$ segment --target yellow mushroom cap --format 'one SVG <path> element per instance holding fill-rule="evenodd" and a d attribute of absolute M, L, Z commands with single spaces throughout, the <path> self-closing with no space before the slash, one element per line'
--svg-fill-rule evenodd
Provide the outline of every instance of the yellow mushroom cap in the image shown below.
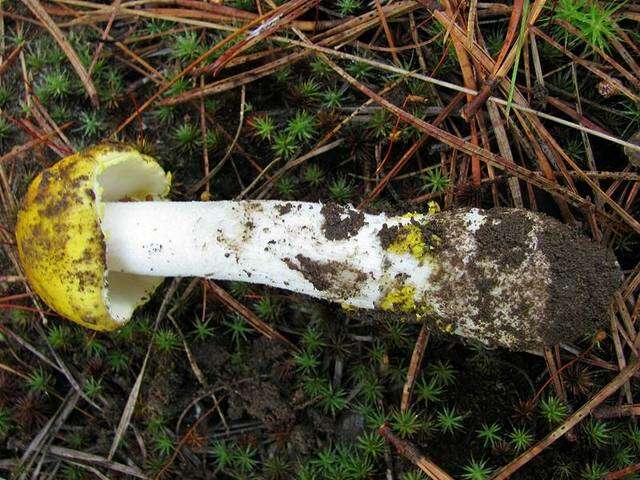
<path fill-rule="evenodd" d="M 104 202 L 123 200 L 160 200 L 168 194 L 171 178 L 154 159 L 128 146 L 117 144 L 103 144 L 67 157 L 39 174 L 31 183 L 19 211 L 16 228 L 16 238 L 20 260 L 28 280 L 35 292 L 55 311 L 75 322 L 94 330 L 113 330 L 128 322 L 136 307 L 144 303 L 162 280 L 162 277 L 141 276 L 112 272 L 107 269 L 105 240 L 100 225 Z"/>

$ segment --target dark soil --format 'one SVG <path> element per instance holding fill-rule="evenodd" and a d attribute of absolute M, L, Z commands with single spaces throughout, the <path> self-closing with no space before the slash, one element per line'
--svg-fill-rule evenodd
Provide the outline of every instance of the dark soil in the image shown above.
<path fill-rule="evenodd" d="M 194 349 L 194 357 L 213 385 L 217 385 L 225 393 L 226 397 L 223 407 L 227 413 L 230 421 L 237 422 L 249 419 L 258 420 L 270 434 L 285 435 L 284 441 L 291 441 L 301 453 L 308 451 L 313 437 L 313 431 L 304 428 L 309 422 L 300 406 L 303 397 L 297 389 L 288 366 L 288 351 L 278 343 L 257 337 L 242 354 L 242 364 L 236 361 L 237 354 L 221 345 L 213 343 L 203 344 Z"/>
<path fill-rule="evenodd" d="M 285 263 L 292 269 L 301 272 L 305 279 L 309 281 L 318 291 L 331 293 L 338 298 L 347 298 L 357 294 L 360 283 L 366 279 L 366 273 L 355 269 L 347 264 L 335 261 L 330 261 L 322 262 L 314 260 L 301 254 L 296 255 L 297 264 L 291 259 L 284 259 Z"/>
<path fill-rule="evenodd" d="M 496 323 L 495 318 L 503 300 L 490 293 L 499 285 L 499 272 L 508 272 L 520 266 L 527 253 L 528 236 L 533 226 L 532 220 L 524 211 L 500 209 L 487 210 L 488 220 L 476 231 L 477 255 L 474 261 L 464 267 L 468 274 L 467 280 L 479 294 L 476 303 L 478 313 L 474 323 L 482 327 L 482 335 L 491 344 L 493 337 L 505 332 L 511 333 L 513 339 L 511 348 L 529 351 L 539 350 L 544 345 L 552 345 L 573 340 L 592 333 L 603 327 L 608 319 L 608 309 L 614 293 L 621 281 L 620 269 L 611 251 L 596 244 L 578 232 L 550 217 L 543 216 L 543 226 L 538 236 L 539 246 L 549 264 L 550 274 L 534 281 L 526 276 L 520 277 L 514 289 L 508 292 L 513 318 L 530 319 L 518 327 L 508 322 Z M 457 245 L 465 227 L 437 215 L 433 223 L 434 230 L 443 240 L 441 255 L 452 265 L 462 265 L 463 260 L 459 257 Z M 449 285 L 450 279 L 442 283 L 449 286 L 440 290 L 444 302 L 453 302 L 466 293 L 464 285 Z M 497 272 L 484 268 L 485 261 L 497 263 Z M 544 312 L 535 313 L 535 302 L 544 301 Z"/>
<path fill-rule="evenodd" d="M 350 207 L 345 207 L 335 203 L 325 203 L 321 209 L 324 219 L 322 230 L 328 240 L 341 240 L 349 238 L 357 234 L 364 225 L 365 222 L 363 213 Z"/>
<path fill-rule="evenodd" d="M 482 258 L 493 259 L 506 268 L 513 268 L 519 266 L 525 258 L 526 252 L 523 246 L 528 244 L 528 235 L 532 227 L 530 219 L 525 215 L 514 214 L 513 210 L 491 209 L 492 219 L 497 219 L 500 223 L 496 225 L 483 224 L 476 233 L 475 237 L 478 244 L 478 255 Z"/>
<path fill-rule="evenodd" d="M 601 247 L 591 240 L 550 217 L 539 237 L 539 244 L 546 257 L 551 269 L 550 274 L 549 295 L 547 303 L 547 318 L 555 320 L 546 324 L 544 335 L 550 345 L 578 337 L 586 332 L 592 332 L 603 327 L 608 319 L 613 294 L 622 283 L 622 273 L 613 252 L 607 248 Z"/>
<path fill-rule="evenodd" d="M 234 360 L 239 354 L 217 342 L 195 345 L 193 351 L 195 360 L 211 384 L 220 388 L 224 396 L 222 407 L 228 421 L 239 424 L 255 425 L 277 444 L 290 444 L 288 456 L 292 459 L 300 455 L 314 455 L 318 450 L 318 441 L 354 443 L 366 427 L 365 417 L 350 409 L 335 418 L 320 413 L 309 406 L 291 369 L 287 350 L 277 343 L 258 337 L 242 350 L 242 361 Z M 534 422 L 535 410 L 531 412 L 532 418 L 522 417 L 518 408 L 520 401 L 534 394 L 527 371 L 543 368 L 543 361 L 526 354 L 513 354 L 501 349 L 494 351 L 469 349 L 460 343 L 453 345 L 434 331 L 429 342 L 420 375 L 426 375 L 430 365 L 436 362 L 449 362 L 455 371 L 455 383 L 446 389 L 442 402 L 464 416 L 464 430 L 451 434 L 432 431 L 418 435 L 412 439 L 417 448 L 457 478 L 460 468 L 460 451 L 482 458 L 490 458 L 499 463 L 505 463 L 514 455 L 508 445 L 486 450 L 475 433 L 486 423 L 503 422 L 506 417 L 515 426 L 526 425 L 534 434 L 543 435 L 549 427 L 542 421 Z M 185 389 L 177 379 L 193 377 L 187 366 L 170 363 L 148 386 L 157 407 L 166 409 L 169 404 L 184 408 L 193 394 L 192 389 Z M 548 452 L 512 478 L 522 480 L 536 480 L 553 477 L 553 464 L 548 457 L 560 453 L 574 457 L 588 454 L 581 445 L 563 441 L 555 452 Z M 350 322 L 338 308 L 330 307 L 328 314 L 339 330 Z M 386 395 L 400 394 L 403 384 L 382 375 Z M 426 419 L 434 420 L 442 404 L 438 403 L 419 408 Z M 257 438 L 257 431 L 234 435 L 238 443 L 253 445 Z M 411 471 L 410 465 L 399 457 L 393 461 L 395 472 Z M 374 313 L 376 323 L 370 325 L 378 331 L 382 323 L 392 321 L 390 316 L 383 317 Z M 211 420 L 201 431 L 220 431 L 219 421 Z M 347 361 L 352 362 L 367 353 L 358 346 Z M 363 319 L 367 317 L 359 312 L 347 317 Z M 410 330 L 412 336 L 417 333 L 417 325 Z M 206 478 L 194 473 L 193 478 Z"/>

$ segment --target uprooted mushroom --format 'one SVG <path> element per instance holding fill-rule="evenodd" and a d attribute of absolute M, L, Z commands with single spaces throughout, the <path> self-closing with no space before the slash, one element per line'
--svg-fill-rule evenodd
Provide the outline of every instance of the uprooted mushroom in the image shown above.
<path fill-rule="evenodd" d="M 62 160 L 33 179 L 20 210 L 16 230 L 19 255 L 30 284 L 48 305 L 63 316 L 95 330 L 114 330 L 129 321 L 136 308 L 145 302 L 166 276 L 199 276 L 214 279 L 244 281 L 277 287 L 350 306 L 406 314 L 407 318 L 429 322 L 442 331 L 517 350 L 538 350 L 541 345 L 569 341 L 595 330 L 606 318 L 611 296 L 620 283 L 620 269 L 612 253 L 548 216 L 519 209 L 473 209 L 394 216 L 364 213 L 349 206 L 305 202 L 259 201 L 167 202 L 171 178 L 154 159 L 126 146 L 110 144 L 94 147 Z"/>

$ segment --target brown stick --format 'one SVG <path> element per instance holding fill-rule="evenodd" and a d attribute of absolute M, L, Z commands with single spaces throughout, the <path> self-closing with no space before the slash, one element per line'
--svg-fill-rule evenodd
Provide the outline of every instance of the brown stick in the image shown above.
<path fill-rule="evenodd" d="M 24 43 L 20 43 L 7 57 L 5 61 L 0 65 L 0 76 L 2 76 L 5 72 L 12 64 L 24 47 Z"/>
<path fill-rule="evenodd" d="M 378 196 L 389 182 L 404 166 L 409 160 L 431 136 L 429 133 L 424 133 L 422 137 L 409 148 L 392 168 L 357 208 L 361 209 Z M 457 107 L 464 97 L 464 93 L 458 93 L 448 104 L 438 116 L 434 119 L 433 124 L 437 128 Z"/>
<path fill-rule="evenodd" d="M 495 87 L 499 82 L 497 75 L 516 35 L 518 25 L 522 13 L 524 0 L 516 0 L 512 9 L 505 40 L 496 60 L 494 64 L 493 72 L 485 82 L 478 95 L 473 98 L 462 111 L 462 116 L 465 120 L 471 118 L 486 102 Z"/>
<path fill-rule="evenodd" d="M 415 344 L 410 363 L 405 384 L 404 383 L 401 404 L 401 411 L 406 412 L 409 408 L 411 394 L 416 377 L 416 373 L 420 368 L 429 336 L 429 331 L 426 323 L 423 324 Z"/>
<path fill-rule="evenodd" d="M 566 395 L 558 369 L 556 363 L 552 350 L 548 347 L 546 345 L 543 349 L 544 358 L 545 358 L 549 372 L 550 377 L 552 380 L 557 397 L 566 402 Z"/>
<path fill-rule="evenodd" d="M 411 443 L 401 439 L 394 435 L 388 425 L 384 424 L 379 428 L 379 433 L 396 448 L 398 452 L 410 461 L 426 474 L 433 480 L 453 480 L 453 478 L 426 457 Z"/>
<path fill-rule="evenodd" d="M 640 463 L 639 463 L 624 468 L 620 470 L 608 473 L 604 478 L 604 480 L 613 480 L 622 479 L 633 473 L 640 472 Z"/>
<path fill-rule="evenodd" d="M 270 35 L 305 13 L 308 10 L 316 5 L 319 0 L 293 0 L 266 14 L 253 20 L 234 32 L 229 38 L 236 38 L 240 35 L 248 32 L 246 38 L 231 47 L 212 64 L 202 69 L 202 73 L 210 73 L 216 76 L 224 66 L 232 59 L 240 53 L 256 43 Z M 257 25 L 252 31 L 250 28 Z"/>
<path fill-rule="evenodd" d="M 240 315 L 254 328 L 263 335 L 271 340 L 278 340 L 295 352 L 299 349 L 290 341 L 272 327 L 264 322 L 245 306 L 239 302 L 221 287 L 211 280 L 207 280 L 206 285 L 215 296 L 225 305 L 235 311 Z"/>
<path fill-rule="evenodd" d="M 640 404 L 627 404 L 629 405 L 611 406 L 605 406 L 601 407 L 594 411 L 593 415 L 597 418 L 607 419 L 610 418 L 617 418 L 627 416 L 636 416 L 640 415 Z"/>
<path fill-rule="evenodd" d="M 108 37 L 117 13 L 121 3 L 121 0 L 114 0 L 114 1 L 111 7 L 112 11 L 110 15 L 106 26 L 103 32 L 102 39 L 99 43 L 97 48 L 93 56 L 92 61 L 88 69 L 88 73 L 89 77 L 90 77 L 96 65 L 103 48 L 104 44 Z"/>
<path fill-rule="evenodd" d="M 390 29 L 380 2 L 380 0 L 375 0 L 375 4 L 376 10 L 380 19 L 380 23 L 382 26 L 386 36 L 389 45 L 393 60 L 396 65 L 400 66 L 402 65 L 395 48 L 395 43 Z"/>

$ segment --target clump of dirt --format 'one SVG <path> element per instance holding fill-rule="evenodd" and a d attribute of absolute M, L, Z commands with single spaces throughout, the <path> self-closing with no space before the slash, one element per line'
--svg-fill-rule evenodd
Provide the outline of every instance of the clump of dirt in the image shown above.
<path fill-rule="evenodd" d="M 319 291 L 331 292 L 346 298 L 355 294 L 359 289 L 359 285 L 367 278 L 365 273 L 341 262 L 333 261 L 320 262 L 298 253 L 296 257 L 297 263 L 289 258 L 283 259 L 288 267 L 302 273 L 303 277 L 307 280 Z"/>
<path fill-rule="evenodd" d="M 235 386 L 230 394 L 230 402 L 237 408 L 229 410 L 235 410 L 233 419 L 237 419 L 241 418 L 243 411 L 262 422 L 270 431 L 275 431 L 294 423 L 295 419 L 295 415 L 292 410 L 292 407 L 286 399 L 276 384 L 270 381 L 264 381 L 256 377 L 251 377 Z"/>
<path fill-rule="evenodd" d="M 321 209 L 321 212 L 324 217 L 324 222 L 322 226 L 322 230 L 325 236 L 329 240 L 344 240 L 356 235 L 365 224 L 365 220 L 364 213 L 354 209 L 345 207 L 335 203 L 325 203 Z"/>
<path fill-rule="evenodd" d="M 491 258 L 506 268 L 514 268 L 520 265 L 525 258 L 529 241 L 528 236 L 532 228 L 532 219 L 522 212 L 497 208 L 491 210 L 492 223 L 486 222 L 479 228 L 475 235 L 478 248 L 478 256 Z"/>
<path fill-rule="evenodd" d="M 578 232 L 553 219 L 549 218 L 538 238 L 539 245 L 547 260 L 550 270 L 549 294 L 546 306 L 546 311 L 548 320 L 545 324 L 544 337 L 550 345 L 569 339 L 574 339 L 586 332 L 593 331 L 602 326 L 604 321 L 608 318 L 608 311 L 614 293 L 621 283 L 622 279 L 620 268 L 612 251 L 598 245 Z"/>
<path fill-rule="evenodd" d="M 214 344 L 203 344 L 193 346 L 193 352 L 200 369 L 206 372 L 215 372 L 222 371 L 226 365 L 228 365 L 230 354 L 224 349 Z"/>
<path fill-rule="evenodd" d="M 149 373 L 149 379 L 143 394 L 144 402 L 139 403 L 136 413 L 140 418 L 144 418 L 146 410 L 175 414 L 179 414 L 189 401 L 189 398 L 198 390 L 199 386 L 197 382 L 191 380 L 185 381 L 191 378 L 187 372 L 188 366 L 183 365 L 170 359 L 165 359 L 160 365 L 156 365 L 154 369 Z M 105 417 L 108 418 L 117 418 L 118 414 L 114 412 L 114 417 Z"/>
<path fill-rule="evenodd" d="M 280 215 L 284 215 L 288 213 L 293 209 L 293 205 L 291 203 L 287 203 L 283 205 L 278 205 L 275 207 L 278 212 Z"/>
<path fill-rule="evenodd" d="M 227 350 L 215 344 L 206 344 L 195 346 L 193 351 L 195 359 L 202 370 L 215 375 L 216 382 L 228 391 L 228 413 L 230 418 L 236 420 L 241 418 L 246 414 L 263 422 L 269 430 L 274 431 L 290 427 L 296 420 L 288 383 L 281 381 L 281 365 L 287 355 L 286 349 L 279 343 L 261 337 L 254 341 L 241 366 L 234 365 L 230 360 L 231 356 Z M 239 369 L 245 370 L 247 375 L 239 381 Z"/>
<path fill-rule="evenodd" d="M 382 246 L 386 250 L 397 238 L 400 230 L 400 226 L 396 225 L 390 227 L 385 223 L 379 231 L 378 233 L 378 237 Z"/>

